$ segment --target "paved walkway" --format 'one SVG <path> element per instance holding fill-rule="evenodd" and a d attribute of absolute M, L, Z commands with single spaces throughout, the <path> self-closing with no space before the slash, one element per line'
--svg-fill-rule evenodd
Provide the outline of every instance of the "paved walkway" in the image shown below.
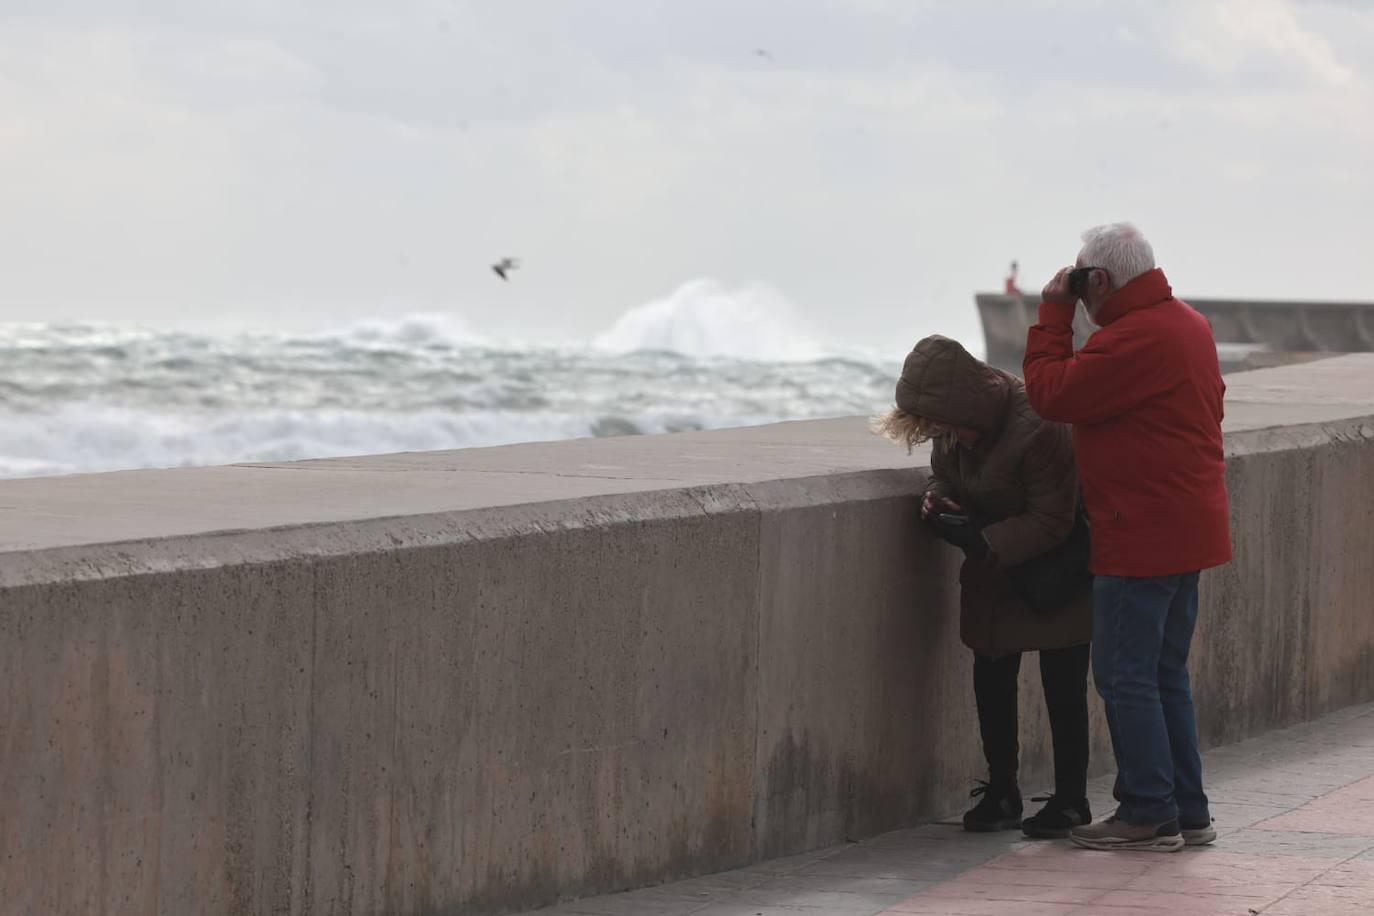
<path fill-rule="evenodd" d="M 973 835 L 949 825 L 933 825 L 665 886 L 584 900 L 538 911 L 539 916 L 873 916 L 877 914 L 947 914 L 951 916 L 1159 916 L 1166 913 L 1181 916 L 1349 916 L 1374 914 L 1374 703 L 1344 710 L 1313 722 L 1206 753 L 1205 774 L 1220 837 L 1214 846 L 1173 853 L 1086 851 L 1063 842 L 1026 841 L 1017 834 Z M 1110 779 L 1096 781 L 1090 791 L 1095 813 L 1109 811 Z"/>

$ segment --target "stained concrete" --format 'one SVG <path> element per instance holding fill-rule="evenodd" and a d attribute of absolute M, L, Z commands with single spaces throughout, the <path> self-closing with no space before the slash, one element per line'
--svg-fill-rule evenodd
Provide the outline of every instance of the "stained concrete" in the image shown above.
<path fill-rule="evenodd" d="M 951 809 L 979 768 L 967 651 L 958 644 L 953 551 L 925 537 L 915 520 L 926 460 L 868 435 L 860 418 L 717 432 L 265 465 L 0 481 L 0 799 L 0 912 L 491 913 L 713 871 L 904 826 Z M 1228 447 L 1238 561 L 1207 576 L 1194 668 L 1204 742 L 1229 741 L 1374 697 L 1374 539 L 1374 356 L 1354 356 L 1228 377 Z M 1025 665 L 1023 735 L 1027 781 L 1045 777 L 1048 749 L 1037 683 Z M 1099 727 L 1095 769 L 1108 761 Z"/>

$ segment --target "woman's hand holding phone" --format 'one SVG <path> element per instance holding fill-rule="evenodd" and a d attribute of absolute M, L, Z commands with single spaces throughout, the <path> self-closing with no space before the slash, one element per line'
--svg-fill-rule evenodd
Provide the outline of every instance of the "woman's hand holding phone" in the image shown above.
<path fill-rule="evenodd" d="M 958 503 L 950 499 L 938 495 L 932 491 L 928 491 L 923 498 L 921 508 L 921 514 L 922 520 L 928 520 L 932 513 L 960 513 L 964 510 Z"/>

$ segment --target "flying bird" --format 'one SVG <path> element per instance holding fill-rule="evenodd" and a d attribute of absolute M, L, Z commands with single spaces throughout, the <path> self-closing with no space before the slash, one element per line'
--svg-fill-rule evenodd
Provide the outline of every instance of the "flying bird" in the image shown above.
<path fill-rule="evenodd" d="M 759 48 L 761 49 L 755 49 L 754 54 L 771 62 L 776 62 L 776 61 L 772 53 L 766 49 Z"/>
<path fill-rule="evenodd" d="M 516 258 L 505 257 L 490 267 L 503 281 L 509 281 L 508 272 L 513 270 L 519 267 L 519 262 Z"/>

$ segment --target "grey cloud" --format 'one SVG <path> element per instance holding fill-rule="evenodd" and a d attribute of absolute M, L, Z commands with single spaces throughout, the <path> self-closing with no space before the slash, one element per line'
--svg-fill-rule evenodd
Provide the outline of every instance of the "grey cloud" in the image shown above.
<path fill-rule="evenodd" d="M 769 0 L 588 0 L 576 4 L 520 0 L 492 3 L 415 0 L 379 5 L 359 2 L 283 4 L 269 2 L 213 3 L 21 2 L 19 17 L 71 26 L 114 25 L 165 34 L 163 44 L 175 44 L 178 33 L 226 36 L 272 48 L 318 73 L 318 100 L 343 111 L 425 125 L 504 123 L 621 104 L 653 104 L 678 93 L 704 68 L 747 79 L 766 67 L 811 74 L 902 73 L 933 66 L 952 68 L 990 81 L 1012 99 L 1023 98 L 1045 82 L 1087 79 L 1100 85 L 1206 86 L 1216 75 L 1174 62 L 1157 8 L 1149 4 L 956 2 L 880 3 L 838 0 L 794 0 L 783 6 Z M 751 52 L 768 47 L 776 62 L 766 62 Z"/>
<path fill-rule="evenodd" d="M 1180 6 L 1160 3 L 699 0 L 423 2 L 159 2 L 8 0 L 0 21 L 0 166 L 27 179 L 0 186 L 0 316 L 103 313 L 133 320 L 226 314 L 245 320 L 323 322 L 369 316 L 392 302 L 448 303 L 483 332 L 527 328 L 564 336 L 605 327 L 619 312 L 699 276 L 770 282 L 797 301 L 827 334 L 887 340 L 893 328 L 975 326 L 967 293 L 997 280 L 1006 258 L 1020 256 L 1028 278 L 1059 264 L 1085 224 L 1129 216 L 1144 225 L 1189 291 L 1245 292 L 1358 295 L 1357 240 L 1368 236 L 1374 138 L 1357 113 L 1370 97 L 1358 86 L 1333 93 L 1259 47 L 1226 72 L 1176 54 Z M 1374 33 L 1349 26 L 1358 10 L 1326 5 L 1301 8 L 1300 22 L 1329 45 L 1334 58 L 1368 78 Z M 487 263 L 501 254 L 525 256 L 518 282 L 494 288 Z M 93 60 L 80 42 L 106 35 L 112 57 Z M 1288 258 L 1331 265 L 1320 277 L 1286 265 Z"/>

